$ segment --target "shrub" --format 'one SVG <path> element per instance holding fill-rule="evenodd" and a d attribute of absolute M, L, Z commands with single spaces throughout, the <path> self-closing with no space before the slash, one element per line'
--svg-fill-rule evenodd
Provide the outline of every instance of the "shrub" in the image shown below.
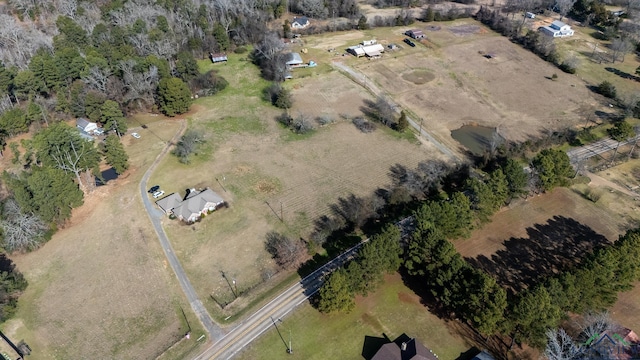
<path fill-rule="evenodd" d="M 374 131 L 376 127 L 375 126 L 372 122 L 368 121 L 361 117 L 355 117 L 352 122 L 356 127 L 358 129 L 362 132 L 365 133 L 369 133 Z"/>
<path fill-rule="evenodd" d="M 335 122 L 335 118 L 330 115 L 326 114 L 324 114 L 320 116 L 315 120 L 322 126 L 331 124 Z"/>
<path fill-rule="evenodd" d="M 597 92 L 604 96 L 608 98 L 615 99 L 617 95 L 617 93 L 616 89 L 614 85 L 607 81 L 602 81 L 604 82 L 600 83 L 596 89 Z"/>
<path fill-rule="evenodd" d="M 194 79 L 190 82 L 190 86 L 194 93 L 200 96 L 211 96 L 224 89 L 228 86 L 228 82 L 214 70 L 211 70 L 206 73 L 200 75 Z"/>
<path fill-rule="evenodd" d="M 246 47 L 242 46 L 241 46 L 234 49 L 234 53 L 239 54 L 243 54 L 248 52 L 248 49 Z"/>

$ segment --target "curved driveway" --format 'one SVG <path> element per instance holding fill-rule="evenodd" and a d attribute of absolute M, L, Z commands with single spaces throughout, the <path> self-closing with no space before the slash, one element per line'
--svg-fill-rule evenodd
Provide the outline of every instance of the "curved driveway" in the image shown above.
<path fill-rule="evenodd" d="M 145 173 L 140 183 L 140 194 L 145 208 L 152 223 L 158 238 L 168 261 L 176 275 L 182 289 L 195 313 L 209 335 L 214 342 L 222 338 L 225 334 L 220 327 L 215 324 L 203 304 L 198 297 L 186 274 L 173 250 L 168 238 L 162 227 L 162 220 L 165 215 L 153 205 L 147 193 L 147 184 L 148 180 L 160 161 L 166 154 L 174 143 L 176 142 L 186 129 L 186 121 L 183 120 L 181 127 L 178 132 L 161 153 L 157 157 L 153 163 Z"/>

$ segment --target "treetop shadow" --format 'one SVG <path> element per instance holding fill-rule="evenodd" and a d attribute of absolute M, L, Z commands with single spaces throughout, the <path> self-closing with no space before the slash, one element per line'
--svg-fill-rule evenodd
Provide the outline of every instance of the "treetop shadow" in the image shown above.
<path fill-rule="evenodd" d="M 491 259 L 483 255 L 474 258 L 464 258 L 472 265 L 479 268 L 495 277 L 499 283 L 515 293 L 534 285 L 545 277 L 559 272 L 568 267 L 579 264 L 582 259 L 597 248 L 605 246 L 609 241 L 602 235 L 597 233 L 590 227 L 580 223 L 573 219 L 558 215 L 548 220 L 546 224 L 536 224 L 526 230 L 529 237 L 523 238 L 511 238 L 504 241 L 505 249 L 499 250 L 491 255 Z"/>

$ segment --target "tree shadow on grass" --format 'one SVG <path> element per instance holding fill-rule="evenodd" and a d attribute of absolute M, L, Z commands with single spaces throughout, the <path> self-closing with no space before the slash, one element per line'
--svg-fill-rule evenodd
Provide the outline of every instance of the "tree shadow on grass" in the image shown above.
<path fill-rule="evenodd" d="M 603 235 L 597 233 L 588 226 L 582 224 L 573 219 L 561 216 L 555 216 L 544 224 L 537 224 L 527 229 L 528 238 L 510 238 L 504 242 L 505 249 L 498 251 L 489 257 L 482 255 L 475 258 L 464 258 L 472 265 L 495 277 L 500 284 L 514 292 L 518 292 L 534 285 L 546 276 L 558 273 L 570 266 L 578 265 L 584 257 L 595 249 L 610 243 Z"/>

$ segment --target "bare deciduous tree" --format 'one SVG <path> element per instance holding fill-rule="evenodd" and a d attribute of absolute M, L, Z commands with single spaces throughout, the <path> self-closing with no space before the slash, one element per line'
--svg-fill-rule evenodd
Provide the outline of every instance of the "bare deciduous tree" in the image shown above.
<path fill-rule="evenodd" d="M 560 328 L 558 329 L 549 329 L 546 331 L 547 341 L 547 345 L 544 354 L 548 360 L 571 360 L 576 359 L 581 352 L 580 348 L 576 345 L 571 337 L 566 333 L 564 329 Z"/>
<path fill-rule="evenodd" d="M 558 20 L 562 21 L 563 19 L 568 13 L 572 8 L 576 1 L 577 0 L 555 0 L 555 4 L 554 7 L 558 12 L 560 15 L 560 19 Z"/>
<path fill-rule="evenodd" d="M 3 241 L 5 249 L 10 252 L 19 251 L 28 251 L 38 248 L 43 240 L 43 236 L 48 228 L 44 222 L 35 214 L 27 214 L 23 213 L 20 207 L 14 199 L 10 198 L 4 203 L 3 214 L 3 219 L 0 223 L 4 236 Z"/>
<path fill-rule="evenodd" d="M 75 20 L 76 16 L 77 8 L 78 7 L 77 0 L 56 0 L 55 2 L 56 8 L 60 13 L 60 14 L 68 17 Z"/>
<path fill-rule="evenodd" d="M 305 247 L 302 241 L 290 239 L 290 238 L 274 231 L 270 231 L 266 236 L 265 248 L 272 256 L 280 268 L 289 269 L 299 265 L 304 258 L 305 252 Z"/>
<path fill-rule="evenodd" d="M 582 330 L 579 336 L 578 340 L 583 342 L 583 343 L 595 336 L 599 337 L 607 331 L 614 330 L 619 327 L 611 318 L 608 312 L 604 312 L 594 313 L 587 313 L 579 324 L 579 326 Z"/>
<path fill-rule="evenodd" d="M 158 69 L 154 66 L 150 66 L 148 70 L 142 73 L 137 72 L 133 69 L 137 64 L 135 60 L 120 61 L 120 68 L 123 74 L 123 80 L 125 87 L 127 90 L 124 97 L 124 101 L 143 100 L 148 103 L 153 103 L 153 93 L 156 87 L 159 78 L 158 73 Z"/>
<path fill-rule="evenodd" d="M 92 66 L 82 78 L 83 82 L 93 89 L 99 91 L 103 93 L 107 93 L 107 88 L 108 78 L 113 74 L 109 68 L 101 68 L 97 66 Z"/>
<path fill-rule="evenodd" d="M 631 42 L 626 39 L 616 38 L 611 43 L 611 49 L 613 50 L 612 57 L 612 62 L 615 63 L 621 56 L 622 58 L 621 62 L 624 62 L 625 56 L 628 53 L 633 50 L 634 46 Z"/>

